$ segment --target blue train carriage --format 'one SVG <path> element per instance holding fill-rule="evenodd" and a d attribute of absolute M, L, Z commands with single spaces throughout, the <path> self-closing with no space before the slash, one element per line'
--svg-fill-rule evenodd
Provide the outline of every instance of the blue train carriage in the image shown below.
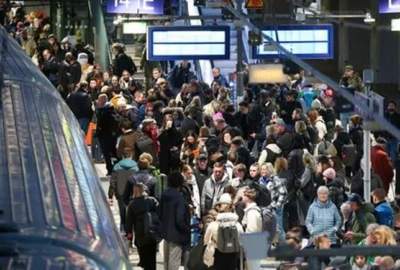
<path fill-rule="evenodd" d="M 1 27 L 0 32 L 1 92 L 0 101 L 0 269 L 130 269 L 128 254 L 113 220 L 105 195 L 102 191 L 97 175 L 87 151 L 78 122 L 57 91 L 25 54 L 17 43 Z"/>

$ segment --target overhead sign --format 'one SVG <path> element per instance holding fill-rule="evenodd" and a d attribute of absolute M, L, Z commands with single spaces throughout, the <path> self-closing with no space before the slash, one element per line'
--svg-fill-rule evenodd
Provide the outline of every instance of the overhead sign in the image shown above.
<path fill-rule="evenodd" d="M 147 23 L 145 22 L 125 22 L 127 23 L 123 23 L 123 33 L 126 34 L 146 34 L 147 28 Z"/>
<path fill-rule="evenodd" d="M 191 26 L 189 27 L 149 27 L 147 34 L 147 53 L 148 60 L 156 61 L 173 60 L 186 60 L 205 59 L 209 60 L 218 59 L 229 59 L 230 55 L 230 30 L 229 26 Z"/>
<path fill-rule="evenodd" d="M 303 59 L 332 59 L 333 57 L 334 40 L 333 35 L 333 26 L 329 24 L 323 24 L 319 25 L 279 25 L 276 27 L 271 26 L 269 27 L 263 28 L 262 33 L 270 37 L 274 40 L 279 42 L 285 49 Z M 279 56 L 280 52 L 269 42 L 263 37 L 263 41 L 261 45 L 253 47 L 253 58 L 273 58 Z M 276 33 L 279 35 L 277 39 Z"/>
<path fill-rule="evenodd" d="M 115 14 L 142 14 L 163 15 L 164 13 L 164 0 L 107 0 L 107 12 Z"/>
<path fill-rule="evenodd" d="M 400 31 L 400 19 L 392 19 L 391 22 L 391 31 Z"/>
<path fill-rule="evenodd" d="M 400 0 L 380 0 L 379 3 L 379 12 L 382 13 L 400 13 Z"/>

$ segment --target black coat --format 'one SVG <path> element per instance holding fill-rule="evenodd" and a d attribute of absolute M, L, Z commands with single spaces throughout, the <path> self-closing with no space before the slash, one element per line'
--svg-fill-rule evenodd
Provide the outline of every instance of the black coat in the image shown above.
<path fill-rule="evenodd" d="M 190 245 L 190 215 L 188 205 L 186 205 L 185 199 L 182 193 L 177 189 L 173 188 L 169 188 L 161 195 L 160 208 L 160 221 L 162 225 L 160 230 L 162 238 L 168 242 L 174 243 L 183 247 Z"/>
<path fill-rule="evenodd" d="M 130 72 L 130 74 L 134 74 L 137 70 L 137 69 L 131 57 L 130 57 L 124 53 L 121 53 L 117 55 L 113 62 L 113 74 L 118 76 L 120 77 L 121 76 L 123 71 L 126 70 Z"/>
<path fill-rule="evenodd" d="M 59 64 L 56 59 L 55 57 L 51 57 L 51 58 L 43 63 L 43 65 L 42 70 L 45 75 L 54 86 L 58 86 L 59 82 Z"/>
<path fill-rule="evenodd" d="M 187 136 L 186 135 L 190 130 L 196 133 L 197 135 L 199 132 L 199 128 L 198 124 L 194 119 L 187 117 L 185 117 L 181 124 L 181 126 L 180 131 L 183 136 Z"/>
<path fill-rule="evenodd" d="M 92 108 L 92 104 L 90 95 L 84 90 L 82 89 L 78 89 L 77 91 L 70 94 L 67 98 L 67 103 L 77 119 L 84 118 L 86 118 L 91 119 L 93 114 Z"/>
<path fill-rule="evenodd" d="M 147 213 L 151 213 L 153 220 L 158 218 L 158 214 L 159 208 L 159 204 L 156 199 L 152 197 L 142 196 L 143 197 L 134 198 L 129 204 L 127 208 L 126 225 L 126 233 L 131 234 L 133 230 L 135 234 L 135 246 L 143 246 L 157 243 L 154 235 L 149 234 L 145 232 L 145 216 Z"/>
<path fill-rule="evenodd" d="M 181 147 L 182 141 L 182 136 L 180 132 L 174 127 L 167 130 L 165 130 L 159 135 L 160 149 L 159 157 L 160 171 L 162 173 L 169 174 L 170 171 L 178 168 L 180 164 L 180 159 L 179 155 Z"/>
<path fill-rule="evenodd" d="M 107 105 L 99 109 L 98 107 L 96 110 L 96 120 L 97 118 L 96 134 L 99 136 L 112 136 L 117 137 L 117 136 L 119 132 L 119 126 L 118 128 L 119 123 L 117 114 L 112 106 Z"/>

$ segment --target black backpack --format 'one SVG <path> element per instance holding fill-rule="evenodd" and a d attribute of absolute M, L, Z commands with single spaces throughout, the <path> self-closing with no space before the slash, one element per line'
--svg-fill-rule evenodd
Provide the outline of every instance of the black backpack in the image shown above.
<path fill-rule="evenodd" d="M 315 180 L 315 176 L 314 172 L 311 173 L 311 177 L 310 179 L 305 186 L 300 189 L 303 195 L 308 201 L 312 201 L 315 198 L 317 189 L 317 185 Z"/>
<path fill-rule="evenodd" d="M 156 241 L 156 242 L 160 242 L 161 240 L 160 234 L 159 231 L 160 225 L 160 221 L 159 217 L 157 213 L 153 211 L 150 211 L 149 206 L 151 202 L 148 200 L 154 200 L 152 199 L 146 199 L 146 202 L 147 210 L 143 215 L 143 220 L 144 236 L 152 239 Z"/>
<path fill-rule="evenodd" d="M 237 229 L 236 224 L 229 226 L 225 226 L 219 225 L 218 229 L 217 246 L 217 250 L 222 253 L 237 253 L 240 251 L 239 234 L 239 233 Z"/>

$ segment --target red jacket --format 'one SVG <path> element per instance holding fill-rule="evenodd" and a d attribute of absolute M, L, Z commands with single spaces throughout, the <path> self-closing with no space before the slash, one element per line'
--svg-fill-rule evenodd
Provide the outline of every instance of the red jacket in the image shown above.
<path fill-rule="evenodd" d="M 386 192 L 388 192 L 389 186 L 390 184 L 393 180 L 394 174 L 392 164 L 390 159 L 384 148 L 380 145 L 377 145 L 371 148 L 371 162 L 374 172 L 380 176 L 384 185 Z"/>

